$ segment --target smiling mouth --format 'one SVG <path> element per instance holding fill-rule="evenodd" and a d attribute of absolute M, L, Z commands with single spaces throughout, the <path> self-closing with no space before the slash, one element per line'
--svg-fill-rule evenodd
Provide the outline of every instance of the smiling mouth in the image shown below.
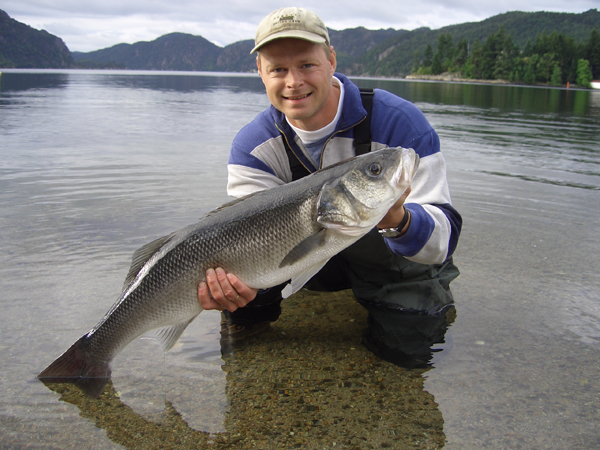
<path fill-rule="evenodd" d="M 285 96 L 283 97 L 287 100 L 301 100 L 305 98 L 307 98 L 312 94 L 310 93 L 308 94 L 296 96 Z"/>

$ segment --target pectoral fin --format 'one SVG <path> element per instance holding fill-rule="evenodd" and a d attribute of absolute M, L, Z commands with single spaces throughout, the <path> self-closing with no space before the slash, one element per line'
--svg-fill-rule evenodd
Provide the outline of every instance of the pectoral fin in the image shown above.
<path fill-rule="evenodd" d="M 327 230 L 323 229 L 305 239 L 294 247 L 283 259 L 279 265 L 279 269 L 293 264 L 308 256 L 313 252 L 324 246 L 326 237 L 325 231 Z"/>
<path fill-rule="evenodd" d="M 327 262 L 326 260 L 324 263 L 316 265 L 310 268 L 306 271 L 302 273 L 298 276 L 291 280 L 291 283 L 286 286 L 282 291 L 283 298 L 286 298 L 298 291 L 314 276 L 324 267 Z"/>

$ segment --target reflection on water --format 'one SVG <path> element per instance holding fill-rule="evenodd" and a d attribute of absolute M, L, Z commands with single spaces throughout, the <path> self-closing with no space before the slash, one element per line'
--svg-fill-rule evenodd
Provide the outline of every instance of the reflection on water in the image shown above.
<path fill-rule="evenodd" d="M 113 448 L 117 445 L 178 448 L 206 443 L 206 448 L 369 448 L 471 448 L 586 449 L 599 447 L 600 359 L 600 279 L 596 270 L 600 213 L 600 92 L 514 87 L 360 79 L 360 85 L 386 88 L 418 104 L 441 135 L 455 207 L 464 215 L 464 227 L 455 260 L 462 273 L 452 286 L 459 313 L 430 369 L 407 371 L 377 359 L 359 344 L 366 313 L 349 298 L 318 294 L 289 299 L 280 322 L 224 359 L 219 354 L 219 314 L 203 313 L 166 356 L 151 340 L 132 343 L 114 362 L 113 389 L 94 402 L 59 387 L 63 402 L 34 378 L 41 369 L 98 321 L 118 296 L 133 251 L 149 241 L 195 221 L 207 211 L 226 201 L 225 182 L 228 149 L 234 134 L 268 104 L 257 75 L 232 76 L 98 71 L 6 71 L 0 81 L 0 358 L 3 362 L 0 403 L 0 443 L 8 448 Z"/>
<path fill-rule="evenodd" d="M 0 92 L 5 93 L 17 91 L 21 91 L 35 89 L 44 89 L 65 88 L 69 83 L 69 75 L 63 72 L 51 73 L 41 73 L 38 71 L 32 71 L 30 72 L 25 72 L 15 75 L 5 72 L 4 76 L 0 76 Z M 2 96 L 2 101 L 6 96 Z"/>
<path fill-rule="evenodd" d="M 131 89 L 136 89 L 167 90 L 190 93 L 195 91 L 228 89 L 234 92 L 253 92 L 262 94 L 264 90 L 262 82 L 257 74 L 243 76 L 239 75 L 234 78 L 221 74 L 197 76 L 176 76 L 150 75 L 143 77 L 136 76 L 134 74 L 111 77 L 99 76 L 97 82 L 109 86 L 116 86 Z"/>
<path fill-rule="evenodd" d="M 588 114 L 593 104 L 592 99 L 593 91 L 540 88 L 518 86 L 499 86 L 475 83 L 441 83 L 422 81 L 418 82 L 408 81 L 361 79 L 358 84 L 366 86 L 384 89 L 395 93 L 415 103 L 423 102 L 442 105 L 455 105 L 481 108 L 497 112 L 520 110 L 533 114 L 564 113 L 574 113 L 582 116 Z"/>
<path fill-rule="evenodd" d="M 140 414 L 123 402 L 110 382 L 98 400 L 86 398 L 76 389 L 64 384 L 50 385 L 53 390 L 61 395 L 60 400 L 76 406 L 82 417 L 105 430 L 111 441 L 130 448 L 224 448 L 277 450 L 283 448 L 363 448 L 366 444 L 373 448 L 440 448 L 444 445 L 443 420 L 432 395 L 423 389 L 425 369 L 406 371 L 374 357 L 360 345 L 361 330 L 366 327 L 366 313 L 349 292 L 324 295 L 316 293 L 303 292 L 286 301 L 283 317 L 265 334 L 252 338 L 224 358 L 223 370 L 226 374 L 227 411 L 222 432 L 210 433 L 196 431 L 168 398 L 155 415 Z"/>
<path fill-rule="evenodd" d="M 69 72 L 61 71 L 46 71 L 42 73 L 37 70 L 24 70 L 13 76 L 11 72 L 5 73 L 4 78 L 0 77 L 0 92 L 8 93 L 18 91 L 33 89 L 42 89 L 63 88 L 69 85 L 82 84 L 87 86 L 94 85 L 132 89 L 166 90 L 184 92 L 188 92 L 216 89 L 227 89 L 236 92 L 253 92 L 264 93 L 264 88 L 258 74 L 239 74 L 200 72 L 155 72 L 133 71 L 73 71 Z"/>

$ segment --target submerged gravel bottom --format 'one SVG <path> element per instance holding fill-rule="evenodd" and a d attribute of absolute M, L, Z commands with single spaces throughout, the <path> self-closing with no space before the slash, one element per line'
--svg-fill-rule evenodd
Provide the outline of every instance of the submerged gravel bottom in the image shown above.
<path fill-rule="evenodd" d="M 362 332 L 366 326 L 366 312 L 355 300 L 350 290 L 337 293 L 317 293 L 302 291 L 283 302 L 283 315 L 268 330 L 247 339 L 231 353 L 224 356 L 223 370 L 227 373 L 227 409 L 223 433 L 209 434 L 191 429 L 172 406 L 167 404 L 162 415 L 151 420 L 139 415 L 120 401 L 113 387 L 109 384 L 101 397 L 95 400 L 85 398 L 76 388 L 60 383 L 52 388 L 62 394 L 61 400 L 75 405 L 81 410 L 81 415 L 105 430 L 111 441 L 129 448 L 198 449 L 293 449 L 297 448 L 332 449 L 438 449 L 444 446 L 443 418 L 432 395 L 425 391 L 423 374 L 429 369 L 407 370 L 393 365 L 374 356 L 360 344 Z"/>

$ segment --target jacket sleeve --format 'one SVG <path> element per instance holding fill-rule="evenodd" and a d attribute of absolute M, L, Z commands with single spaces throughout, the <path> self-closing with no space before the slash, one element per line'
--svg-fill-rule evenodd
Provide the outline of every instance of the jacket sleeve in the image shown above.
<path fill-rule="evenodd" d="M 291 172 L 281 135 L 274 126 L 268 109 L 257 116 L 254 121 L 242 128 L 233 140 L 228 163 L 228 179 L 227 192 L 230 196 L 239 197 L 262 190 L 282 185 L 292 180 Z"/>
<path fill-rule="evenodd" d="M 227 195 L 238 198 L 250 194 L 285 184 L 281 179 L 266 171 L 259 169 L 242 165 L 232 164 L 227 165 L 228 172 Z"/>
<path fill-rule="evenodd" d="M 445 160 L 440 150 L 439 137 L 420 110 L 410 102 L 383 91 L 378 90 L 374 100 L 372 131 L 374 145 L 379 146 L 413 148 L 420 158 L 420 164 L 411 186 L 411 191 L 404 205 L 411 212 L 411 221 L 407 234 L 398 238 L 386 238 L 386 242 L 392 251 L 418 263 L 431 264 L 439 264 L 451 256 L 457 244 L 462 224 L 461 216 L 452 206 L 447 180 Z"/>

